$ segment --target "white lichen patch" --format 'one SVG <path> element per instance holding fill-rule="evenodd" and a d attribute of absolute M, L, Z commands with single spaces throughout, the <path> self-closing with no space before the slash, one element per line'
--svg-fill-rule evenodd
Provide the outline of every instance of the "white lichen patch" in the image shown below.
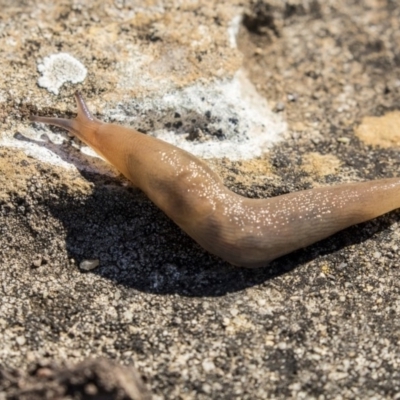
<path fill-rule="evenodd" d="M 111 119 L 120 123 L 148 133 L 175 145 L 203 158 L 217 158 L 226 157 L 232 160 L 251 159 L 261 156 L 270 147 L 282 138 L 282 134 L 286 131 L 287 125 L 282 116 L 272 111 L 266 99 L 259 95 L 243 70 L 239 70 L 232 79 L 215 80 L 207 84 L 200 82 L 182 89 L 171 90 L 163 95 L 150 98 L 134 99 L 122 102 L 108 109 L 107 116 Z"/>
<path fill-rule="evenodd" d="M 87 70 L 81 62 L 67 53 L 59 53 L 57 54 L 53 54 L 43 59 L 42 63 L 38 64 L 38 71 L 43 75 L 38 80 L 38 85 L 57 95 L 61 87 L 64 83 L 69 82 L 76 84 L 82 82 L 85 78 L 87 74 Z"/>

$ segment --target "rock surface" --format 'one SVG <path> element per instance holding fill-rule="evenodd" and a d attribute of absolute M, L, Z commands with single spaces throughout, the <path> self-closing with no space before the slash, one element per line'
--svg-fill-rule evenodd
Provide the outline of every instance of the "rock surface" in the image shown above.
<path fill-rule="evenodd" d="M 32 365 L 27 376 L 23 371 L 8 371 L 0 368 L 0 390 L 7 393 L 7 398 L 19 400 L 61 400 L 80 399 L 84 400 L 95 399 L 145 400 L 150 400 L 151 396 L 134 367 L 124 367 L 105 359 L 93 360 L 89 359 L 75 366 L 68 365 L 61 367 L 50 364 L 46 365 Z"/>
<path fill-rule="evenodd" d="M 4 78 L 0 83 L 0 312 L 0 358 L 3 369 L 29 371 L 29 365 L 80 361 L 97 355 L 135 366 L 146 379 L 155 399 L 263 398 L 400 398 L 400 324 L 399 211 L 340 233 L 320 243 L 273 262 L 269 268 L 254 271 L 234 268 L 204 252 L 141 194 L 99 159 L 94 157 L 61 130 L 29 125 L 30 114 L 74 116 L 73 92 L 79 88 L 100 118 L 133 125 L 138 129 L 186 145 L 206 157 L 232 190 L 251 197 L 265 197 L 318 186 L 399 175 L 398 122 L 400 103 L 400 5 L 393 1 L 368 0 L 202 1 L 104 1 L 14 2 L 2 0 L 0 20 L 0 63 Z M 88 68 L 87 78 L 80 84 L 64 83 L 56 97 L 37 85 L 42 73 L 37 69 L 45 57 L 62 52 L 70 54 Z M 263 144 L 269 151 L 249 156 L 257 141 L 266 132 L 272 133 Z M 78 266 L 86 260 L 99 260 L 100 266 L 85 273 Z M 12 395 L 12 388 L 2 385 L 0 399 Z M 212 153 L 216 149 L 226 147 L 231 143 L 229 153 Z"/>

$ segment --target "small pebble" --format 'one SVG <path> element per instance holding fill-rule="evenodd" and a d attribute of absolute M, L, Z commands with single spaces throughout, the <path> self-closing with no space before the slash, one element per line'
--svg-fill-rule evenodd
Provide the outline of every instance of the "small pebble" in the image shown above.
<path fill-rule="evenodd" d="M 42 265 L 42 261 L 43 259 L 41 254 L 37 254 L 37 256 L 36 254 L 32 261 L 32 267 L 34 268 L 38 268 Z"/>
<path fill-rule="evenodd" d="M 85 385 L 84 390 L 85 393 L 90 396 L 94 396 L 97 395 L 98 391 L 98 390 L 95 384 L 91 383 L 89 383 Z"/>
<path fill-rule="evenodd" d="M 281 112 L 285 110 L 285 104 L 282 102 L 278 102 L 277 104 L 276 102 L 275 111 L 277 112 Z"/>
<path fill-rule="evenodd" d="M 93 259 L 91 260 L 84 260 L 80 263 L 79 267 L 81 270 L 88 271 L 92 270 L 99 266 L 99 259 Z"/>
<path fill-rule="evenodd" d="M 38 268 L 49 263 L 49 260 L 47 256 L 43 256 L 40 254 L 36 254 L 33 259 L 32 262 L 31 267 L 34 268 Z"/>
<path fill-rule="evenodd" d="M 44 367 L 42 367 L 38 369 L 36 373 L 36 376 L 40 378 L 48 378 L 53 376 L 54 375 L 52 370 L 50 368 Z"/>
<path fill-rule="evenodd" d="M 23 346 L 26 342 L 26 338 L 24 336 L 20 336 L 16 338 L 16 343 L 17 341 L 18 345 Z"/>
<path fill-rule="evenodd" d="M 202 365 L 203 369 L 207 374 L 215 369 L 215 365 L 212 360 L 206 359 L 202 361 Z"/>
<path fill-rule="evenodd" d="M 346 144 L 350 143 L 350 138 L 344 137 L 340 137 L 336 140 L 341 143 Z"/>

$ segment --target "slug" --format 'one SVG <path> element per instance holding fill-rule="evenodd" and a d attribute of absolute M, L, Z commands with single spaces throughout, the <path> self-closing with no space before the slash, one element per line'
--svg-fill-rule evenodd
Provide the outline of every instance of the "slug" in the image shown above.
<path fill-rule="evenodd" d="M 400 178 L 393 178 L 305 190 L 266 199 L 250 199 L 236 194 L 225 187 L 221 179 L 206 163 L 187 152 L 163 141 L 131 129 L 113 124 L 103 123 L 92 116 L 81 95 L 75 93 L 79 113 L 75 119 L 51 118 L 32 116 L 31 121 L 59 126 L 66 129 L 97 152 L 103 158 L 113 165 L 148 196 L 150 200 L 201 246 L 209 252 L 237 266 L 250 267 L 261 267 L 281 256 L 314 243 L 352 225 L 363 222 L 400 207 Z"/>

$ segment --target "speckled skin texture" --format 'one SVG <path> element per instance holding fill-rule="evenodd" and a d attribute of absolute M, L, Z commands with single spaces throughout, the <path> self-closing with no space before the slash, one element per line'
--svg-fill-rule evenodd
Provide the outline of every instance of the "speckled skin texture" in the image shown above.
<path fill-rule="evenodd" d="M 54 118 L 32 117 L 34 121 L 56 125 L 66 128 L 91 147 L 123 173 L 134 185 L 142 190 L 158 207 L 206 250 L 237 266 L 260 267 L 281 256 L 325 238 L 340 230 L 376 217 L 400 206 L 400 180 L 396 178 L 322 188 L 298 192 L 267 199 L 247 199 L 228 190 L 217 175 L 202 161 L 187 152 L 169 144 L 131 129 L 112 124 L 105 124 L 93 118 L 80 94 L 76 93 L 78 116 L 73 120 Z"/>

